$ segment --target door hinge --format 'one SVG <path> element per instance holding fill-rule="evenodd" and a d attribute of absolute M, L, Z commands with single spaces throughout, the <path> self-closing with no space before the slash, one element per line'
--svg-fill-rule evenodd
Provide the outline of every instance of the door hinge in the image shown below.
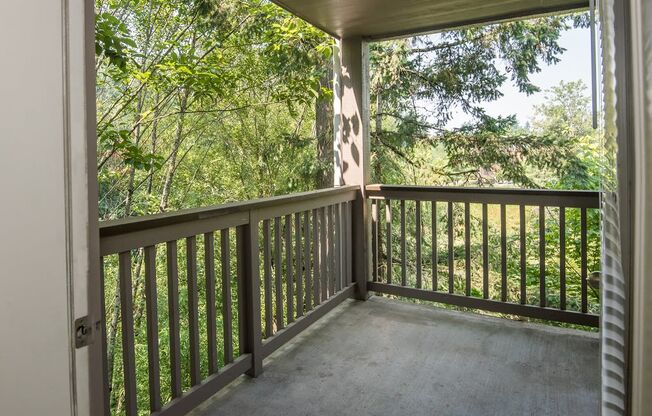
<path fill-rule="evenodd" d="M 95 332 L 93 327 L 88 316 L 84 316 L 75 320 L 75 348 L 81 348 L 93 343 L 94 341 L 94 336 Z"/>

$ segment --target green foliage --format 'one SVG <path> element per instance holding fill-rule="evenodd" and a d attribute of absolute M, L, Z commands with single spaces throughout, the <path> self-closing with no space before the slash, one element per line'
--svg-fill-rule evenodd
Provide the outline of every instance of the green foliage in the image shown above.
<path fill-rule="evenodd" d="M 316 160 L 312 129 L 315 98 L 332 96 L 319 82 L 325 68 L 320 64 L 331 57 L 333 39 L 270 3 L 253 1 L 178 0 L 171 2 L 159 0 L 98 0 L 96 33 L 98 41 L 97 67 L 100 204 L 101 217 L 105 219 L 272 195 L 285 192 L 311 189 L 320 161 Z"/>
<path fill-rule="evenodd" d="M 96 15 L 95 22 L 95 48 L 97 56 L 102 56 L 108 60 L 110 65 L 113 65 L 122 71 L 126 70 L 129 57 L 130 49 L 136 47 L 135 42 L 129 37 L 129 33 L 126 25 L 110 13 L 102 13 Z"/>
<path fill-rule="evenodd" d="M 131 131 L 124 129 L 118 130 L 106 129 L 98 136 L 100 151 L 110 150 L 120 157 L 124 165 L 133 167 L 138 170 L 144 170 L 159 169 L 163 163 L 163 156 L 149 153 L 144 153 L 142 149 L 132 143 L 130 139 Z"/>
<path fill-rule="evenodd" d="M 520 134 L 509 130 L 515 127 L 515 121 L 514 117 L 500 118 L 482 117 L 481 121 L 474 125 L 466 125 L 452 132 L 442 134 L 440 141 L 447 153 L 449 174 L 457 177 L 474 175 L 478 185 L 491 184 L 491 177 L 486 176 L 493 171 L 500 173 L 492 178 L 498 181 L 505 180 L 521 186 L 533 188 L 540 187 L 530 176 L 527 167 L 544 168 L 554 168 L 557 162 L 560 150 L 555 142 L 546 136 L 538 137 L 528 134 Z"/>
<path fill-rule="evenodd" d="M 585 15 L 554 16 L 469 28 L 413 38 L 375 44 L 371 48 L 371 78 L 372 110 L 375 127 L 372 132 L 372 145 L 375 182 L 387 182 L 403 176 L 398 173 L 408 170 L 421 171 L 430 168 L 430 173 L 413 175 L 423 183 L 491 185 L 497 183 L 508 183 L 525 187 L 547 187 L 531 173 L 543 169 L 557 175 L 579 166 L 557 166 L 558 162 L 569 155 L 566 138 L 560 135 L 545 134 L 520 128 L 511 114 L 491 118 L 482 108 L 482 104 L 502 97 L 501 88 L 509 81 L 527 96 L 540 90 L 530 80 L 530 75 L 541 71 L 541 64 L 556 64 L 565 50 L 557 43 L 561 33 L 568 28 L 585 25 Z M 444 150 L 448 162 L 434 168 L 422 158 L 425 146 Z M 471 119 L 461 127 L 450 128 L 448 124 L 461 111 Z"/>
<path fill-rule="evenodd" d="M 563 82 L 547 91 L 545 103 L 536 107 L 534 111 L 537 115 L 531 124 L 533 133 L 539 136 L 546 137 L 556 142 L 560 148 L 564 151 L 556 163 L 554 172 L 546 172 L 548 178 L 544 186 L 559 189 L 586 189 L 597 190 L 600 186 L 600 179 L 604 170 L 601 160 L 600 139 L 592 126 L 590 108 L 590 98 L 582 81 Z"/>

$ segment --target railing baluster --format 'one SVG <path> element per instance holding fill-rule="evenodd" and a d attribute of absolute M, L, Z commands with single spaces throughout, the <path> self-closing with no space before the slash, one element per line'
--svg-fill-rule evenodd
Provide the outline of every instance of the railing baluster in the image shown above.
<path fill-rule="evenodd" d="M 246 330 L 244 326 L 245 322 L 244 318 L 246 313 L 245 308 L 245 280 L 246 268 L 245 261 L 250 261 L 246 256 L 245 240 L 246 238 L 243 234 L 243 229 L 240 227 L 236 229 L 236 257 L 237 277 L 236 281 L 238 315 L 238 351 L 239 355 L 243 355 L 243 347 L 246 341 Z"/>
<path fill-rule="evenodd" d="M 407 281 L 406 258 L 406 230 L 405 207 L 405 200 L 401 200 L 400 205 L 400 220 L 401 228 L 400 232 L 401 244 L 401 285 L 406 286 Z"/>
<path fill-rule="evenodd" d="M 464 216 L 465 238 L 465 292 L 466 296 L 471 296 L 471 259 L 470 236 L 470 205 L 468 202 L 464 204 Z"/>
<path fill-rule="evenodd" d="M 504 302 L 507 300 L 507 249 L 506 224 L 506 207 L 503 203 L 500 206 L 501 248 L 501 301 Z"/>
<path fill-rule="evenodd" d="M 378 263 L 379 265 L 378 255 L 378 200 L 372 200 L 371 205 L 371 229 L 372 235 L 371 239 L 372 249 L 371 247 L 372 255 L 372 280 L 377 283 L 378 279 Z"/>
<path fill-rule="evenodd" d="M 270 221 L 266 218 L 263 222 L 263 252 L 264 250 L 263 259 L 264 282 L 265 316 L 265 336 L 270 338 L 273 334 L 273 317 L 272 290 L 271 257 L 271 246 Z"/>
<path fill-rule="evenodd" d="M 297 213 L 294 215 L 295 227 L 295 262 L 296 266 L 295 270 L 296 284 L 296 312 L 297 318 L 303 315 L 304 300 L 303 299 L 303 280 L 304 274 L 303 270 L 302 247 L 302 242 L 301 240 L 302 236 L 301 213 Z"/>
<path fill-rule="evenodd" d="M 275 217 L 274 222 L 274 267 L 275 277 L 274 281 L 275 285 L 275 318 L 278 331 L 279 330 L 284 328 L 283 305 L 282 263 L 281 250 L 281 221 L 280 217 Z"/>
<path fill-rule="evenodd" d="M 215 277 L 214 254 L 214 234 L 210 232 L 204 234 L 204 263 L 206 291 L 206 316 L 208 360 L 208 370 L 209 374 L 213 374 L 218 371 L 217 358 L 216 313 L 216 298 L 215 294 L 216 288 Z"/>
<path fill-rule="evenodd" d="M 188 314 L 189 339 L 190 377 L 192 386 L 199 384 L 201 380 L 200 368 L 199 345 L 198 297 L 197 270 L 196 236 L 191 236 L 186 239 L 187 280 Z"/>
<path fill-rule="evenodd" d="M 334 207 L 335 213 L 335 235 L 334 239 L 335 247 L 335 271 L 334 275 L 335 283 L 335 289 L 338 293 L 342 288 L 342 278 L 343 274 L 342 265 L 342 232 L 341 209 L 343 205 L 339 204 Z"/>
<path fill-rule="evenodd" d="M 153 413 L 161 408 L 160 373 L 158 338 L 158 323 L 157 300 L 156 263 L 156 246 L 149 246 L 144 248 L 145 262 L 145 295 L 147 315 L 147 332 L 149 393 L 150 409 Z"/>
<path fill-rule="evenodd" d="M 383 261 L 383 244 L 387 245 L 389 241 L 388 239 L 384 244 L 384 233 L 385 229 L 383 219 L 385 208 L 383 208 L 383 201 L 377 201 L 378 205 L 377 216 L 377 236 L 378 236 L 376 249 L 377 251 L 377 261 L 378 277 L 378 281 L 381 282 L 385 281 L 386 277 L 386 272 L 385 268 L 386 264 L 386 255 Z"/>
<path fill-rule="evenodd" d="M 326 210 L 323 206 L 319 211 L 320 221 L 320 253 L 321 275 L 321 280 L 320 284 L 321 292 L 321 301 L 324 301 L 328 299 L 328 293 L 327 295 L 328 285 L 328 249 L 327 240 L 326 217 Z"/>
<path fill-rule="evenodd" d="M 353 223 L 351 218 L 352 214 L 353 206 L 351 202 L 347 202 L 345 206 L 346 219 L 345 224 L 346 235 L 345 239 L 346 247 L 345 254 L 346 252 L 346 285 L 348 286 L 352 284 L 353 276 L 352 277 L 353 267 L 353 263 L 352 259 L 353 251 L 352 241 L 353 235 Z"/>
<path fill-rule="evenodd" d="M 422 275 L 421 264 L 422 262 L 421 255 L 421 202 L 420 201 L 415 201 L 415 210 L 416 218 L 415 223 L 416 257 L 416 288 L 422 288 Z"/>
<path fill-rule="evenodd" d="M 331 271 L 332 291 L 331 296 L 337 292 L 337 285 L 338 265 L 337 261 L 338 257 L 337 250 L 338 247 L 336 237 L 337 226 L 337 222 L 336 215 L 337 205 L 331 205 L 330 227 L 331 265 L 332 266 Z"/>
<path fill-rule="evenodd" d="M 285 216 L 285 240 L 286 248 L 285 246 L 286 264 L 286 288 L 287 298 L 286 302 L 287 312 L 287 320 L 288 324 L 294 321 L 294 304 L 293 273 L 292 232 L 292 216 L 289 214 Z"/>
<path fill-rule="evenodd" d="M 328 208 L 324 207 L 320 209 L 320 241 L 321 249 L 320 251 L 322 268 L 321 299 L 323 301 L 328 300 L 330 268 L 330 260 L 329 253 L 330 255 L 329 228 L 329 219 L 327 209 Z"/>
<path fill-rule="evenodd" d="M 588 272 L 587 259 L 587 212 L 586 208 L 581 208 L 581 310 L 584 314 L 588 312 L 587 283 Z"/>
<path fill-rule="evenodd" d="M 305 288 L 305 305 L 306 311 L 310 311 L 312 308 L 312 302 L 311 298 L 312 294 L 311 269 L 311 259 L 310 255 L 311 251 L 310 242 L 310 217 L 309 212 L 305 211 L 304 214 L 304 222 L 303 226 L 304 238 L 304 254 L 303 258 L 304 262 Z"/>
<path fill-rule="evenodd" d="M 169 327 L 170 349 L 171 387 L 171 392 L 172 398 L 176 398 L 182 395 L 181 381 L 180 342 L 179 315 L 178 271 L 177 241 L 170 241 L 166 243 L 167 255 L 168 300 Z"/>
<path fill-rule="evenodd" d="M 540 304 L 541 308 L 546 306 L 546 280 L 545 272 L 546 274 L 545 265 L 545 206 L 541 205 L 539 207 L 539 281 L 540 289 L 539 287 Z"/>
<path fill-rule="evenodd" d="M 314 305 L 316 306 L 320 304 L 320 245 L 318 210 L 314 209 L 312 212 L 312 240 L 313 262 L 313 295 Z"/>
<path fill-rule="evenodd" d="M 438 226 L 437 209 L 437 201 L 431 201 L 431 249 L 432 271 L 432 290 L 437 292 L 438 288 L 438 251 L 437 230 Z"/>
<path fill-rule="evenodd" d="M 136 368 L 135 357 L 133 309 L 132 288 L 131 263 L 131 252 L 127 251 L 119 253 L 119 272 L 120 304 L 122 339 L 122 348 L 124 381 L 125 399 L 125 409 L 128 416 L 137 415 L 136 380 Z"/>
<path fill-rule="evenodd" d="M 453 203 L 449 201 L 448 204 L 448 263 L 449 274 L 448 272 L 448 289 L 449 293 L 453 293 L 454 289 L 454 246 L 453 229 L 454 225 L 453 210 Z"/>
<path fill-rule="evenodd" d="M 560 208 L 559 218 L 560 226 L 559 230 L 560 256 L 560 309 L 565 311 L 566 307 L 566 240 L 565 207 L 561 206 Z"/>
<path fill-rule="evenodd" d="M 525 207 L 522 203 L 519 207 L 520 227 L 520 304 L 526 304 L 527 299 L 526 288 L 526 240 Z"/>
<path fill-rule="evenodd" d="M 482 231 L 483 263 L 483 298 L 488 300 L 489 294 L 489 260 L 488 233 L 488 207 L 486 203 L 482 203 Z"/>
<path fill-rule="evenodd" d="M 327 228 L 328 254 L 328 262 L 329 267 L 328 280 L 328 297 L 332 296 L 335 291 L 335 282 L 334 278 L 336 273 L 335 270 L 335 255 L 334 232 L 335 227 L 334 222 L 334 217 L 333 206 L 329 205 L 327 208 Z"/>
<path fill-rule="evenodd" d="M 345 202 L 341 204 L 341 244 L 342 282 L 342 288 L 345 289 L 348 285 L 348 266 L 347 261 L 349 249 L 348 231 L 347 212 L 348 204 Z"/>
<path fill-rule="evenodd" d="M 385 206 L 386 236 L 387 258 L 387 271 L 386 273 L 387 283 L 392 284 L 392 265 L 393 261 L 392 244 L 393 246 L 392 237 L 392 220 L 391 201 L 388 199 Z"/>
<path fill-rule="evenodd" d="M 230 261 L 230 234 L 229 229 L 222 229 L 220 237 L 221 246 L 220 253 L 221 257 L 222 299 L 222 308 L 224 339 L 224 360 L 225 364 L 233 362 L 232 322 L 231 276 Z"/>
<path fill-rule="evenodd" d="M 345 289 L 348 285 L 347 280 L 347 253 L 348 249 L 347 220 L 347 206 L 346 202 L 341 203 L 340 210 L 340 216 L 341 224 L 340 233 L 341 239 L 340 243 L 341 247 L 341 255 L 340 259 L 341 263 L 341 287 Z"/>

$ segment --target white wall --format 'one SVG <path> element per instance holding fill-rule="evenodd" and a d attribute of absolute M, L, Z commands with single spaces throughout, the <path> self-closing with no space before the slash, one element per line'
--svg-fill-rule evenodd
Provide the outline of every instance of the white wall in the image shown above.
<path fill-rule="evenodd" d="M 30 1 L 0 1 L 0 136 L 0 413 L 7 415 L 51 415 L 88 414 L 88 388 L 85 378 L 88 373 L 87 351 L 73 349 L 72 322 L 75 317 L 86 314 L 86 284 L 88 273 L 88 213 L 84 60 L 84 0 L 34 0 Z M 75 371 L 82 375 L 81 382 L 76 384 Z"/>

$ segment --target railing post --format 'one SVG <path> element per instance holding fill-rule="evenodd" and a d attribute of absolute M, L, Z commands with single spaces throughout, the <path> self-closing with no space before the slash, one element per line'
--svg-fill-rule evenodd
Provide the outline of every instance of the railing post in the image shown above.
<path fill-rule="evenodd" d="M 352 268 L 353 280 L 356 284 L 355 298 L 359 300 L 365 300 L 369 298 L 369 294 L 367 288 L 367 282 L 369 274 L 369 254 L 367 249 L 370 245 L 368 240 L 372 234 L 368 232 L 369 228 L 367 223 L 369 218 L 368 211 L 368 205 L 362 193 L 359 192 L 357 198 L 352 204 L 352 214 L 351 218 L 352 234 L 352 242 L 351 246 L 352 254 Z"/>
<path fill-rule="evenodd" d="M 244 268 L 243 285 L 244 316 L 243 323 L 245 334 L 242 349 L 244 353 L 251 354 L 252 358 L 252 365 L 247 374 L 252 377 L 256 377 L 262 373 L 262 340 L 260 302 L 259 252 L 258 229 L 258 220 L 250 213 L 250 223 L 237 227 L 238 251 L 238 258 L 243 259 Z"/>

